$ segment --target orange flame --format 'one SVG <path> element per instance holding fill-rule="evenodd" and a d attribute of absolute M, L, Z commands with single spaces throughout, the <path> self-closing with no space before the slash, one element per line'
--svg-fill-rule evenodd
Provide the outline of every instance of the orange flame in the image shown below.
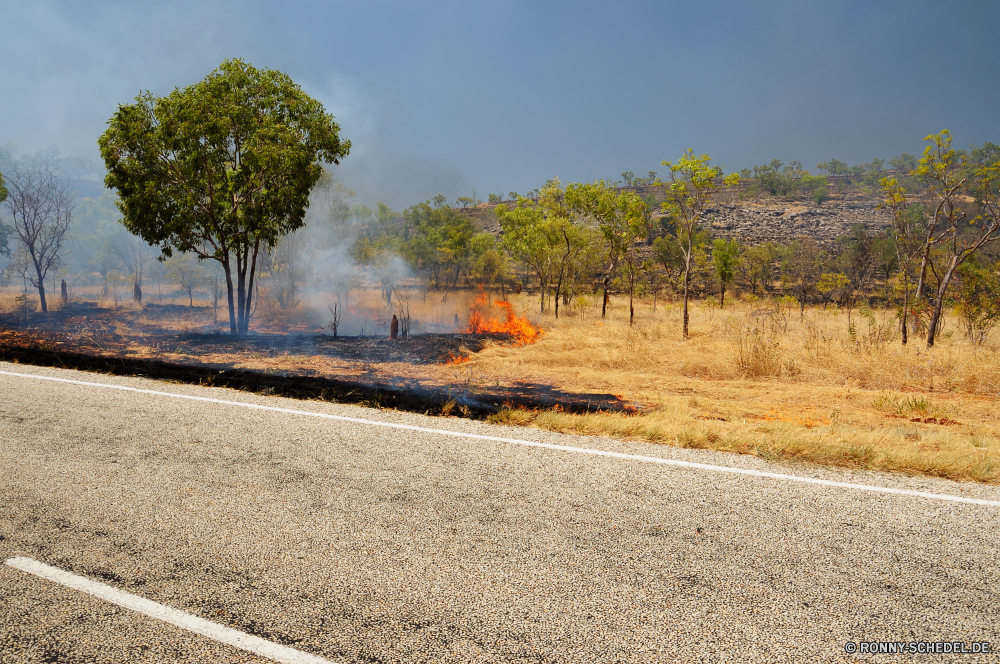
<path fill-rule="evenodd" d="M 503 311 L 503 321 L 498 317 L 492 316 L 489 310 L 485 315 L 475 308 L 471 308 L 467 333 L 482 333 L 507 334 L 521 344 L 533 343 L 541 333 L 540 329 L 530 323 L 526 318 L 517 316 L 513 310 L 513 306 L 510 302 L 495 300 L 493 305 Z M 487 295 L 482 290 L 475 303 L 479 307 L 487 306 Z"/>
<path fill-rule="evenodd" d="M 471 357 L 463 355 L 456 355 L 450 352 L 448 354 L 450 359 L 442 364 L 445 366 L 452 365 L 457 365 L 466 363 L 471 362 Z"/>

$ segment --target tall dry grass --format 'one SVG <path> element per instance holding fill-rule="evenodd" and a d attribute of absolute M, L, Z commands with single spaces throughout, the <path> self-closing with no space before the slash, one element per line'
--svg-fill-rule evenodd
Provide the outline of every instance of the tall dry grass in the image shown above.
<path fill-rule="evenodd" d="M 995 339 L 973 346 L 952 319 L 931 351 L 917 338 L 902 347 L 893 311 L 808 308 L 801 317 L 797 307 L 773 302 L 740 302 L 724 309 L 700 302 L 691 307 L 691 338 L 681 339 L 679 307 L 661 303 L 654 314 L 648 301 L 639 307 L 635 326 L 628 326 L 627 302 L 613 300 L 607 318 L 602 319 L 596 304 L 578 308 L 568 317 L 534 316 L 547 330 L 538 343 L 519 347 L 493 346 L 475 355 L 471 367 L 485 384 L 523 380 L 555 385 L 564 390 L 583 393 L 610 393 L 643 406 L 639 415 L 503 411 L 495 421 L 528 424 L 555 430 L 620 436 L 687 446 L 729 450 L 758 456 L 930 474 L 966 480 L 1000 482 L 1000 445 L 997 398 L 1000 393 L 1000 349 Z M 519 302 L 526 312 L 536 302 Z"/>

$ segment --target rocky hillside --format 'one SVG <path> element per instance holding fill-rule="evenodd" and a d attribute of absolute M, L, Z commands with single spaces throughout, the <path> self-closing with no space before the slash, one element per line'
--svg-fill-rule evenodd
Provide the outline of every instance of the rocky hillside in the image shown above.
<path fill-rule="evenodd" d="M 791 199 L 764 197 L 754 200 L 744 200 L 739 197 L 740 192 L 729 192 L 723 195 L 723 201 L 708 209 L 704 222 L 712 231 L 715 237 L 727 238 L 734 237 L 747 244 L 758 244 L 768 242 L 788 243 L 798 237 L 809 237 L 823 244 L 831 243 L 836 237 L 846 234 L 854 225 L 863 224 L 870 234 L 877 234 L 892 222 L 889 212 L 878 208 L 880 199 L 873 195 L 866 195 L 849 190 L 845 193 L 834 192 L 829 199 L 818 206 L 809 198 Z M 494 210 L 495 205 L 482 204 L 476 207 L 458 210 L 471 218 L 480 229 L 497 234 L 500 229 Z M 643 196 L 656 195 L 662 192 L 660 187 L 643 186 L 630 188 Z"/>
<path fill-rule="evenodd" d="M 757 244 L 771 241 L 785 243 L 802 236 L 809 237 L 823 244 L 831 242 L 837 237 L 846 234 L 854 225 L 863 224 L 871 235 L 878 233 L 891 223 L 891 216 L 887 210 L 878 209 L 879 200 L 872 197 L 842 197 L 828 200 L 818 207 L 811 200 L 805 201 L 773 202 L 773 198 L 764 203 L 732 204 L 718 205 L 708 210 L 706 223 L 717 237 L 735 237 L 746 243 Z"/>

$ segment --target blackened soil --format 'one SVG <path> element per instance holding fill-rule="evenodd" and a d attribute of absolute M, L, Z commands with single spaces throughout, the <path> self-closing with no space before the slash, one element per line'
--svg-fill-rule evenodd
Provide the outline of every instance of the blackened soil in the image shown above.
<path fill-rule="evenodd" d="M 569 412 L 637 412 L 637 406 L 610 394 L 565 392 L 551 385 L 523 382 L 486 389 L 459 385 L 427 385 L 413 379 L 388 376 L 359 376 L 357 380 L 346 380 L 325 376 L 305 375 L 292 369 L 282 374 L 267 373 L 208 362 L 181 363 L 124 356 L 124 340 L 111 333 L 78 335 L 40 330 L 0 330 L 0 360 L 38 366 L 48 366 L 126 376 L 139 376 L 182 383 L 230 388 L 300 399 L 313 399 L 430 414 L 452 414 L 480 420 L 506 406 L 533 410 L 555 408 Z M 234 339 L 224 334 L 167 334 L 159 340 L 171 346 L 178 344 L 195 355 L 208 354 L 218 356 L 233 352 L 262 351 L 331 356 L 367 362 L 403 362 L 415 364 L 438 364 L 481 349 L 488 341 L 508 341 L 501 335 L 445 334 L 423 334 L 397 340 L 374 337 L 331 337 L 303 334 L 275 335 L 254 335 Z M 154 338 L 144 337 L 146 343 L 155 342 Z"/>

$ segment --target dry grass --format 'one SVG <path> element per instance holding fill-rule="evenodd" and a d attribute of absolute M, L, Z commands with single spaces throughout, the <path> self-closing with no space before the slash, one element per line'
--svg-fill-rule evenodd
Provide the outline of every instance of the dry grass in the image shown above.
<path fill-rule="evenodd" d="M 539 342 L 528 346 L 487 348 L 473 357 L 474 370 L 490 382 L 538 381 L 576 392 L 608 392 L 643 405 L 640 415 L 567 413 L 505 410 L 493 417 L 495 422 L 534 426 L 557 431 L 604 435 L 750 454 L 769 459 L 794 459 L 826 464 L 898 471 L 993 483 L 1000 482 L 1000 429 L 997 425 L 997 398 L 1000 393 L 1000 348 L 996 345 L 971 346 L 953 320 L 932 352 L 918 338 L 901 347 L 890 312 L 852 313 L 853 331 L 845 311 L 808 308 L 801 320 L 798 311 L 770 304 L 743 302 L 724 310 L 700 304 L 692 307 L 691 338 L 681 341 L 678 307 L 660 305 L 655 315 L 648 304 L 639 310 L 635 327 L 627 326 L 627 303 L 614 302 L 605 321 L 593 306 L 557 320 L 545 316 L 539 321 L 548 329 Z M 527 299 L 521 306 L 538 306 Z"/>

